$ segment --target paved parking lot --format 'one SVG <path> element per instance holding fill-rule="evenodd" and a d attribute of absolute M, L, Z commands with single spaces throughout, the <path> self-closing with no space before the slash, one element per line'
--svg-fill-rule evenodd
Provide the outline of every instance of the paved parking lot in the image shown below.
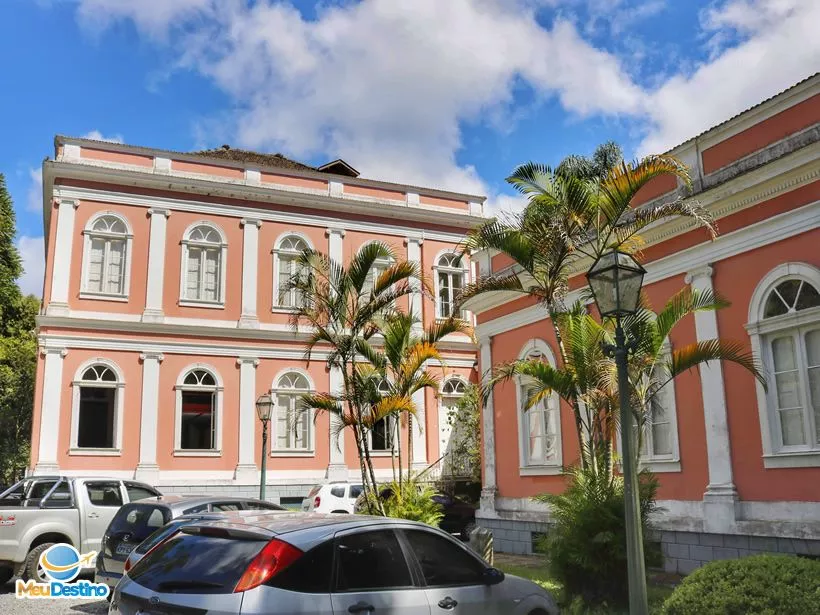
<path fill-rule="evenodd" d="M 107 613 L 108 605 L 107 600 L 65 599 L 58 599 L 22 600 L 15 597 L 13 581 L 0 587 L 0 615 L 58 615 L 70 614 L 74 615 L 87 614 L 99 615 Z"/>

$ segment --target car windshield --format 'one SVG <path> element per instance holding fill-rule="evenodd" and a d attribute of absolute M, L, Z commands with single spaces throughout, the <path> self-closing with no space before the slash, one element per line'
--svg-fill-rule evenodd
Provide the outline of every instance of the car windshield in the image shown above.
<path fill-rule="evenodd" d="M 141 504 L 136 503 L 123 505 L 119 510 L 106 531 L 109 536 L 121 536 L 128 533 L 134 542 L 141 542 L 153 532 L 164 525 L 171 517 L 171 513 L 166 507 L 153 504 Z"/>
<path fill-rule="evenodd" d="M 252 560 L 266 544 L 266 540 L 248 540 L 178 533 L 163 543 L 138 563 L 129 574 L 134 581 L 148 590 L 167 593 L 231 593 Z"/>
<path fill-rule="evenodd" d="M 141 554 L 145 554 L 158 543 L 184 525 L 198 519 L 198 517 L 188 517 L 184 518 L 178 518 L 171 521 L 165 525 L 155 530 L 142 541 L 135 549 L 136 553 Z"/>

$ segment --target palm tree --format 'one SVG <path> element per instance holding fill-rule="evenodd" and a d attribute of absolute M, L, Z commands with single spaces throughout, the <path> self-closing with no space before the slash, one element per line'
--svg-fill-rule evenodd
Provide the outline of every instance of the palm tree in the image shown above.
<path fill-rule="evenodd" d="M 684 216 L 705 227 L 714 237 L 716 230 L 709 213 L 697 203 L 678 198 L 662 203 L 650 203 L 634 209 L 630 205 L 638 191 L 654 178 L 670 174 L 682 180 L 687 187 L 691 187 L 691 180 L 686 166 L 671 156 L 653 155 L 631 163 L 622 162 L 611 150 L 613 146 L 605 144 L 589 164 L 583 163 L 577 157 L 565 159 L 555 172 L 548 166 L 530 162 L 518 167 L 507 181 L 530 200 L 523 212 L 492 220 L 470 232 L 463 243 L 463 251 L 492 250 L 505 254 L 515 262 L 513 267 L 488 275 L 465 287 L 460 295 L 459 304 L 488 291 L 533 296 L 544 306 L 550 318 L 562 361 L 565 365 L 568 357 L 557 315 L 566 310 L 563 304 L 570 275 L 576 274 L 585 259 L 592 261 L 609 249 L 618 248 L 629 253 L 638 250 L 642 244 L 640 233 L 650 224 L 669 217 Z M 580 390 L 571 403 L 581 448 L 586 449 L 583 411 L 579 404 L 582 394 Z"/>
<path fill-rule="evenodd" d="M 361 349 L 362 353 L 388 383 L 389 391 L 385 397 L 404 401 L 395 406 L 405 411 L 407 419 L 407 469 L 410 476 L 412 464 L 412 422 L 417 410 L 412 400 L 414 392 L 427 388 L 438 389 L 439 378 L 426 369 L 426 364 L 433 359 L 443 363 L 438 346 L 445 336 L 454 333 L 471 333 L 471 329 L 465 321 L 453 317 L 435 322 L 418 335 L 418 319 L 414 314 L 394 313 L 388 315 L 379 322 L 381 338 L 376 345 L 365 342 Z M 398 440 L 402 415 L 397 414 L 394 423 L 397 436 L 393 438 L 394 445 Z M 401 445 L 398 449 L 399 472 L 397 482 L 402 483 L 402 466 Z"/>
<path fill-rule="evenodd" d="M 309 362 L 317 351 L 327 352 L 326 364 L 330 369 L 338 368 L 342 377 L 342 390 L 315 393 L 302 396 L 300 409 L 327 412 L 337 418 L 337 438 L 345 427 L 353 430 L 360 461 L 363 489 L 375 494 L 376 484 L 367 433 L 374 423 L 392 412 L 409 411 L 412 407 L 400 398 L 382 399 L 374 393 L 374 367 L 361 358 L 370 352 L 371 342 L 379 332 L 378 321 L 395 311 L 396 300 L 415 291 L 410 281 L 415 278 L 421 281 L 422 292 L 430 293 L 429 284 L 422 274 L 418 264 L 399 260 L 388 245 L 375 241 L 363 247 L 353 258 L 347 267 L 318 251 L 306 250 L 298 258 L 298 273 L 287 283 L 304 299 L 291 316 L 291 325 L 297 330 L 303 326 L 310 331 L 305 348 L 305 358 Z M 383 263 L 388 261 L 392 264 L 385 267 Z"/>
<path fill-rule="evenodd" d="M 555 392 L 566 402 L 582 409 L 579 413 L 582 427 L 590 435 L 581 446 L 581 467 L 597 472 L 612 473 L 614 454 L 613 446 L 618 414 L 618 393 L 615 361 L 604 354 L 603 344 L 613 342 L 612 322 L 597 323 L 579 302 L 571 310 L 556 315 L 557 325 L 562 331 L 567 358 L 562 367 L 554 368 L 538 359 L 520 360 L 495 367 L 493 376 L 484 387 L 483 393 L 485 397 L 500 383 L 516 377 L 526 378 L 532 384 L 524 409 L 528 410 Z M 634 413 L 642 428 L 650 421 L 653 403 L 666 385 L 679 375 L 699 365 L 714 361 L 728 361 L 738 364 L 764 383 L 763 376 L 752 357 L 739 342 L 717 339 L 701 341 L 679 348 L 666 348 L 666 341 L 676 325 L 687 316 L 696 312 L 716 310 L 728 306 L 728 302 L 709 291 L 699 292 L 686 287 L 671 298 L 657 315 L 644 305 L 635 315 L 621 321 L 631 339 L 637 340 L 637 345 L 629 360 L 630 387 Z"/>

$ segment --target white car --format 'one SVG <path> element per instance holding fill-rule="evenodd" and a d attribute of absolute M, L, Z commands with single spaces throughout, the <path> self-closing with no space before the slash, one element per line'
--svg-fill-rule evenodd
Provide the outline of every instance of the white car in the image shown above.
<path fill-rule="evenodd" d="M 314 486 L 302 503 L 302 510 L 306 512 L 337 513 L 353 514 L 356 500 L 363 491 L 361 484 L 355 483 L 336 482 Z"/>

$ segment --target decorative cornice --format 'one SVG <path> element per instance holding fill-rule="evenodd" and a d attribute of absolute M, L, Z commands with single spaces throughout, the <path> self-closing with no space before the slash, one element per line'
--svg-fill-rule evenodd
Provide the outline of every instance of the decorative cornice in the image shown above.
<path fill-rule="evenodd" d="M 244 227 L 248 225 L 255 226 L 259 229 L 262 225 L 262 220 L 258 219 L 250 218 L 241 218 L 240 221 L 240 226 Z"/>
<path fill-rule="evenodd" d="M 148 209 L 146 213 L 150 217 L 154 215 L 162 215 L 166 218 L 170 217 L 171 213 L 169 209 L 153 207 Z"/>
<path fill-rule="evenodd" d="M 76 210 L 80 204 L 80 200 L 74 198 L 56 197 L 54 199 L 54 203 L 58 208 L 64 205 L 72 206 Z"/>
<path fill-rule="evenodd" d="M 144 352 L 139 354 L 139 359 L 144 362 L 147 360 L 154 360 L 160 363 L 164 360 L 164 355 L 160 352 L 154 352 L 148 351 L 150 352 Z"/>
<path fill-rule="evenodd" d="M 67 355 L 68 351 L 65 347 L 50 347 L 40 346 L 40 355 L 44 357 L 50 354 L 55 355 L 59 355 L 61 359 Z"/>
<path fill-rule="evenodd" d="M 246 364 L 252 365 L 255 369 L 260 363 L 259 358 L 253 357 L 238 357 L 235 363 L 239 366 Z"/>
<path fill-rule="evenodd" d="M 333 227 L 328 227 L 325 231 L 325 235 L 329 238 L 332 234 L 336 234 L 343 238 L 345 237 L 346 233 L 345 228 Z"/>
<path fill-rule="evenodd" d="M 703 266 L 696 268 L 686 273 L 684 280 L 686 284 L 691 284 L 701 278 L 711 279 L 713 275 L 713 267 L 708 264 Z"/>

